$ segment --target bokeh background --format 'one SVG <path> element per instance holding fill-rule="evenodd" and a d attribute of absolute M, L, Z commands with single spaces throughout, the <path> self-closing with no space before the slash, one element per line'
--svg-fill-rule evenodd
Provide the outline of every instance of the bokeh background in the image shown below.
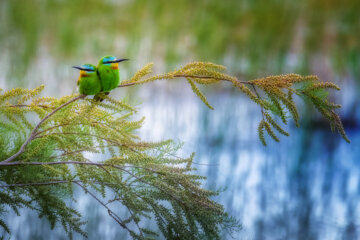
<path fill-rule="evenodd" d="M 322 81 L 333 81 L 343 89 L 330 95 L 333 100 L 344 105 L 340 112 L 346 130 L 352 142 L 348 144 L 330 130 L 329 126 L 312 107 L 304 104 L 299 100 L 298 105 L 302 117 L 300 130 L 291 123 L 288 127 L 291 137 L 282 137 L 280 143 L 271 142 L 265 149 L 259 141 L 256 130 L 261 114 L 257 106 L 228 85 L 224 84 L 204 89 L 215 111 L 208 110 L 192 93 L 190 87 L 182 80 L 155 83 L 113 91 L 111 95 L 117 98 L 125 98 L 139 107 L 138 118 L 146 116 L 144 127 L 137 133 L 145 140 L 154 141 L 172 138 L 185 144 L 179 154 L 185 156 L 196 151 L 195 163 L 199 174 L 209 177 L 204 183 L 205 188 L 224 190 L 216 200 L 223 204 L 228 212 L 243 224 L 243 230 L 233 235 L 234 239 L 360 239 L 360 93 L 360 0 L 181 0 L 177 1 L 159 0 L 0 0 L 0 88 L 27 87 L 31 88 L 43 84 L 47 85 L 43 94 L 57 97 L 74 93 L 78 74 L 71 66 L 86 63 L 95 63 L 103 56 L 108 54 L 132 59 L 120 65 L 121 78 L 126 79 L 148 62 L 155 62 L 155 72 L 161 73 L 195 60 L 210 61 L 227 66 L 229 73 L 245 80 L 269 75 L 293 72 L 301 74 L 317 74 Z M 125 239 L 122 231 L 94 201 L 79 193 L 77 205 L 88 221 L 89 239 Z M 25 209 L 20 217 L 10 214 L 6 217 L 13 231 L 13 239 L 66 239 L 61 227 L 51 231 L 47 223 Z M 224 239 L 232 238 L 224 232 Z"/>

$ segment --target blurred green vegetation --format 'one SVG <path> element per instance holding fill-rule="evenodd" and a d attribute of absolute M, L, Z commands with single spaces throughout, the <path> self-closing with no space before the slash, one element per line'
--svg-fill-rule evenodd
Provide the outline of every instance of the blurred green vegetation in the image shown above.
<path fill-rule="evenodd" d="M 291 71 L 306 75 L 312 71 L 312 65 L 319 55 L 330 60 L 332 68 L 337 74 L 350 74 L 359 79 L 360 73 L 360 0 L 306 0 L 302 1 L 280 0 L 184 0 L 180 1 L 152 0 L 119 1 L 113 0 L 104 1 L 92 0 L 1 0 L 0 5 L 0 47 L 3 55 L 9 63 L 9 74 L 20 77 L 25 73 L 32 61 L 36 59 L 41 49 L 46 49 L 48 53 L 60 62 L 70 59 L 80 61 L 87 59 L 97 59 L 108 53 L 125 57 L 155 61 L 162 60 L 167 69 L 191 60 L 213 61 L 228 66 L 233 72 L 250 77 L 260 74 L 270 74 Z"/>

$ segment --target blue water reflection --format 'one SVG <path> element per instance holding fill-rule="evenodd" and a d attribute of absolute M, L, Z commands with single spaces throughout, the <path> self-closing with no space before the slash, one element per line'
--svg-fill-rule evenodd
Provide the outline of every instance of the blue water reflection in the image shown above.
<path fill-rule="evenodd" d="M 155 96 L 158 100 L 149 101 L 145 106 L 147 119 L 144 136 L 161 139 L 165 136 L 185 140 L 183 149 L 185 154 L 196 151 L 196 162 L 199 173 L 208 177 L 205 186 L 211 189 L 227 188 L 216 199 L 226 207 L 228 212 L 235 216 L 243 223 L 244 229 L 235 237 L 247 239 L 356 239 L 360 238 L 359 225 L 359 176 L 360 137 L 355 118 L 344 122 L 356 122 L 347 128 L 352 143 L 348 144 L 330 130 L 327 122 L 324 122 L 314 114 L 302 121 L 302 126 L 299 130 L 290 125 L 291 137 L 282 137 L 280 143 L 269 141 L 268 147 L 263 147 L 257 138 L 256 126 L 261 117 L 259 109 L 246 99 L 242 97 L 219 94 L 210 97 L 210 102 L 214 104 L 216 111 L 210 111 L 196 99 L 187 95 L 182 90 L 182 95 Z M 161 135 L 152 129 L 162 125 Z"/>

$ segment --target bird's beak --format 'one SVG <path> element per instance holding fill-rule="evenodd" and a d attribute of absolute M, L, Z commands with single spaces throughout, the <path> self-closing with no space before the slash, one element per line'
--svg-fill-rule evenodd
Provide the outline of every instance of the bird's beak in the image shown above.
<path fill-rule="evenodd" d="M 87 70 L 85 69 L 84 69 L 78 66 L 72 66 L 72 68 L 75 68 L 79 70 Z"/>
<path fill-rule="evenodd" d="M 115 59 L 117 60 L 107 61 L 107 63 L 121 63 L 119 62 L 130 60 L 128 59 Z"/>

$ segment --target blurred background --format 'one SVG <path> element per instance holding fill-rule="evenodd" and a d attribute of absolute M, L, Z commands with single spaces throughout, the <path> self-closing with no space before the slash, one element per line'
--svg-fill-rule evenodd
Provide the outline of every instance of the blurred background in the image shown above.
<path fill-rule="evenodd" d="M 179 155 L 186 156 L 196 151 L 195 163 L 199 174 L 209 177 L 204 183 L 205 188 L 224 190 L 216 200 L 224 205 L 227 211 L 243 224 L 243 230 L 233 235 L 234 239 L 360 239 L 360 106 L 360 0 L 354 0 L 184 0 L 178 1 L 156 0 L 103 0 L 0 0 L 0 88 L 5 89 L 16 87 L 32 88 L 41 84 L 47 85 L 43 94 L 58 97 L 76 92 L 78 72 L 70 66 L 86 63 L 97 64 L 98 59 L 107 54 L 132 60 L 120 64 L 121 78 L 126 79 L 148 62 L 155 62 L 155 73 L 169 71 L 194 60 L 209 61 L 227 66 L 227 72 L 244 80 L 281 73 L 317 74 L 322 81 L 333 81 L 343 89 L 339 92 L 331 92 L 330 98 L 344 107 L 339 111 L 352 143 L 348 144 L 330 130 L 329 126 L 312 107 L 298 101 L 301 117 L 301 128 L 295 128 L 291 122 L 288 127 L 291 137 L 282 137 L 280 143 L 269 142 L 268 147 L 263 147 L 257 137 L 257 125 L 261 117 L 258 107 L 229 85 L 223 84 L 203 89 L 216 111 L 208 110 L 183 80 L 161 82 L 112 91 L 112 97 L 129 99 L 130 103 L 138 105 L 140 111 L 137 117 L 146 116 L 145 126 L 137 133 L 145 140 L 154 141 L 172 138 L 185 143 Z M 90 239 L 107 239 L 124 238 L 122 230 L 98 205 L 86 196 L 79 194 L 77 205 L 89 222 L 86 228 Z M 52 232 L 47 222 L 38 219 L 36 215 L 24 210 L 19 217 L 9 214 L 7 218 L 12 228 L 14 239 L 66 239 L 61 227 Z M 225 232 L 223 239 L 232 239 Z"/>

